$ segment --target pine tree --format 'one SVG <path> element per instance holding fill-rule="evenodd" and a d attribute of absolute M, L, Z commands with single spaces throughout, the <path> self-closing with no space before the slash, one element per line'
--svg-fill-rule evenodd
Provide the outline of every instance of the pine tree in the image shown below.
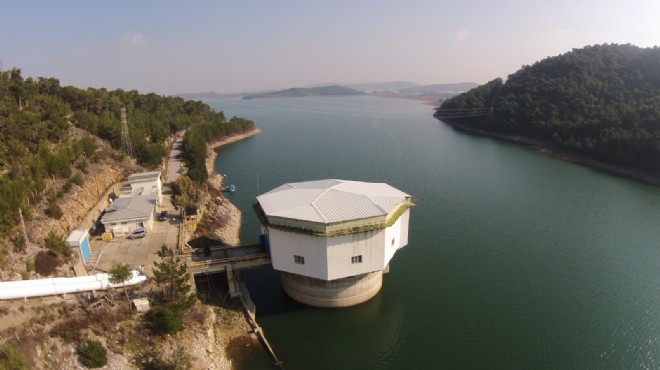
<path fill-rule="evenodd" d="M 198 207 L 200 203 L 201 199 L 201 191 L 198 185 L 193 182 L 188 176 L 180 176 L 174 183 L 174 187 L 175 196 L 174 203 L 179 207 L 185 208 L 190 207 Z"/>
<path fill-rule="evenodd" d="M 165 303 L 173 308 L 183 310 L 189 308 L 194 304 L 196 297 L 191 291 L 191 287 L 188 281 L 189 277 L 186 265 L 180 261 L 171 249 L 165 245 L 162 245 L 161 250 L 157 253 L 160 258 L 160 262 L 154 262 L 153 272 L 155 282 L 162 288 L 162 297 Z"/>
<path fill-rule="evenodd" d="M 132 274 L 129 265 L 115 262 L 114 261 L 112 266 L 108 273 L 109 277 L 109 282 L 115 285 L 119 284 L 123 284 L 125 293 L 127 300 L 130 305 L 130 299 L 128 295 L 128 292 L 125 286 L 125 282 L 129 280 L 132 276 Z"/>

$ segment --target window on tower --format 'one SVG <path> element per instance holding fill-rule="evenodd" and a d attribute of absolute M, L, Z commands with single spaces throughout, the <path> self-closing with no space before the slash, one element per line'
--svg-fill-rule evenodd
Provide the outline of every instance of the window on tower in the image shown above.
<path fill-rule="evenodd" d="M 358 263 L 362 263 L 362 255 L 357 255 L 359 256 L 353 256 L 351 257 L 351 261 L 353 264 Z"/>
<path fill-rule="evenodd" d="M 294 262 L 297 264 L 305 264 L 305 260 L 303 256 L 295 255 L 294 256 Z"/>

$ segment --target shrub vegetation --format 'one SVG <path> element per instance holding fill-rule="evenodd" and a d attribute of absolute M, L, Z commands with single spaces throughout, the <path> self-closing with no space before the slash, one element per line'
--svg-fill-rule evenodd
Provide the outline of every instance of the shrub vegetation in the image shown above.
<path fill-rule="evenodd" d="M 59 266 L 63 263 L 62 258 L 52 251 L 46 251 L 42 250 L 37 253 L 35 257 L 35 271 L 43 276 L 49 276 L 54 273 Z"/>
<path fill-rule="evenodd" d="M 88 368 L 97 368 L 105 366 L 108 362 L 107 357 L 107 351 L 99 341 L 87 339 L 84 343 L 81 344 L 77 347 L 76 352 L 79 358 L 80 363 L 84 366 Z"/>
<path fill-rule="evenodd" d="M 160 335 L 167 334 L 173 334 L 183 329 L 183 320 L 181 310 L 174 310 L 168 307 L 162 306 L 160 307 L 156 307 L 150 310 L 146 316 L 149 326 L 153 333 Z"/>
<path fill-rule="evenodd" d="M 0 370 L 27 370 L 30 368 L 27 360 L 22 357 L 11 345 L 7 344 L 0 348 Z"/>

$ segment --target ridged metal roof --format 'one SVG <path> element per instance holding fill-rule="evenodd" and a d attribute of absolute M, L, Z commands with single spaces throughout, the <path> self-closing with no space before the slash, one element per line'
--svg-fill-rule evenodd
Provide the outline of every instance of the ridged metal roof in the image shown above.
<path fill-rule="evenodd" d="M 142 219 L 151 217 L 156 204 L 157 194 L 151 194 L 143 196 L 122 197 L 118 198 L 112 203 L 111 207 L 117 210 L 113 212 L 105 213 L 100 222 L 113 222 L 136 219 Z"/>
<path fill-rule="evenodd" d="M 386 215 L 395 207 L 411 196 L 385 183 L 372 183 L 331 179 L 293 183 L 286 183 L 256 198 L 267 216 L 271 216 L 323 223 L 334 223 Z"/>

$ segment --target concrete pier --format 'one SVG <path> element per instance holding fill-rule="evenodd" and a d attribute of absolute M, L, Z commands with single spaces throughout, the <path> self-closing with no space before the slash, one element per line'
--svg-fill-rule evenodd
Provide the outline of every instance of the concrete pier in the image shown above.
<path fill-rule="evenodd" d="M 275 365 L 282 369 L 284 368 L 283 363 L 277 356 L 274 350 L 267 339 L 262 329 L 258 324 L 256 320 L 256 309 L 254 304 L 251 299 L 249 292 L 245 283 L 242 281 L 238 284 L 240 291 L 238 296 L 243 306 L 246 317 L 249 324 L 252 329 L 253 333 L 260 341 L 262 343 L 273 359 Z"/>
<path fill-rule="evenodd" d="M 290 297 L 300 302 L 311 306 L 320 307 L 346 307 L 356 305 L 365 302 L 373 297 L 378 293 L 382 286 L 382 271 L 374 272 L 328 281 L 285 272 L 281 272 L 281 280 L 283 288 Z"/>

